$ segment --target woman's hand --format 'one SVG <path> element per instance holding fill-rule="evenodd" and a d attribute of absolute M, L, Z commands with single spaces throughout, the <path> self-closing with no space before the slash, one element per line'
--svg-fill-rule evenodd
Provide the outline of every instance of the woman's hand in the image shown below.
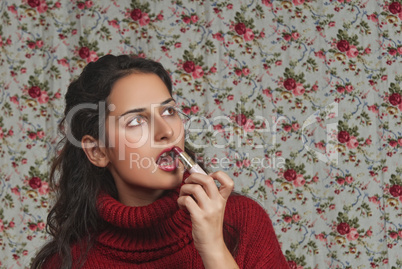
<path fill-rule="evenodd" d="M 192 222 L 192 233 L 195 247 L 201 256 L 203 260 L 205 268 L 237 268 L 236 263 L 225 245 L 223 237 L 223 226 L 224 214 L 227 200 L 234 187 L 234 182 L 226 173 L 219 171 L 208 175 L 193 173 L 185 180 L 185 184 L 181 188 L 178 200 L 179 207 L 188 209 Z M 222 185 L 218 188 L 214 181 L 216 180 Z"/>

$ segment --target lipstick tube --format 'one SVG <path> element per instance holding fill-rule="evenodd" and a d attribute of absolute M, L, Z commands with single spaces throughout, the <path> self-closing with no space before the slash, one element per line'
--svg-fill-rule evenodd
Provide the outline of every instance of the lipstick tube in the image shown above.
<path fill-rule="evenodd" d="M 185 152 L 180 148 L 176 146 L 176 147 L 173 148 L 173 150 L 179 158 L 180 160 L 183 164 L 186 169 L 190 174 L 194 173 L 198 173 L 202 174 L 207 175 L 205 171 Z"/>

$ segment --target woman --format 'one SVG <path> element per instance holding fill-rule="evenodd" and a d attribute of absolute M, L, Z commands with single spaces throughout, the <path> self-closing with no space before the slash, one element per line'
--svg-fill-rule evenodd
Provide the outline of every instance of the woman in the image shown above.
<path fill-rule="evenodd" d="M 65 116 L 59 127 L 62 132 L 67 122 L 67 127 L 62 144 L 62 150 L 55 160 L 51 173 L 51 181 L 57 192 L 57 200 L 48 217 L 47 224 L 53 239 L 42 248 L 33 262 L 31 268 L 289 268 L 281 251 L 270 220 L 263 208 L 250 199 L 239 195 L 230 195 L 234 185 L 230 177 L 221 171 L 206 175 L 195 173 L 190 175 L 184 171 L 183 165 L 168 157 L 168 153 L 174 147 L 184 148 L 184 128 L 172 96 L 172 85 L 169 75 L 159 62 L 124 55 L 118 56 L 107 55 L 86 66 L 79 78 L 70 84 L 66 96 Z M 218 180 L 221 186 L 217 188 L 213 180 Z"/>

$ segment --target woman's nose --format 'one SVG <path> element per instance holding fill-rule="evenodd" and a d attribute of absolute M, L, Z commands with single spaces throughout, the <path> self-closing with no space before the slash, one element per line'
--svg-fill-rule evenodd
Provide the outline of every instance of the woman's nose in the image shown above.
<path fill-rule="evenodd" d="M 173 137 L 174 132 L 172 126 L 161 117 L 159 116 L 155 116 L 153 123 L 154 135 L 155 141 L 159 141 L 168 140 L 172 137 Z"/>

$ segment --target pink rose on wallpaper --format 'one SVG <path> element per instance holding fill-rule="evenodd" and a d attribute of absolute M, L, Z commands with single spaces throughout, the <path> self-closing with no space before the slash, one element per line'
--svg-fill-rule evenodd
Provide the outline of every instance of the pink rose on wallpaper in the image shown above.
<path fill-rule="evenodd" d="M 36 42 L 30 41 L 31 42 L 27 42 L 29 43 L 27 44 L 30 49 L 35 49 L 36 47 Z"/>
<path fill-rule="evenodd" d="M 389 6 L 389 8 L 388 8 L 391 13 L 394 14 L 399 14 L 402 10 L 402 8 L 401 3 L 394 1 L 396 2 L 392 2 Z"/>
<path fill-rule="evenodd" d="M 40 178 L 36 177 L 32 177 L 29 181 L 29 186 L 33 189 L 37 189 L 41 187 L 42 186 L 42 182 Z"/>
<path fill-rule="evenodd" d="M 353 149 L 357 147 L 358 147 L 359 143 L 356 138 L 357 137 L 351 136 L 349 141 L 346 143 L 348 144 L 346 144 L 349 149 Z"/>
<path fill-rule="evenodd" d="M 33 86 L 28 90 L 28 94 L 33 98 L 36 98 L 41 96 L 41 89 L 37 86 Z"/>
<path fill-rule="evenodd" d="M 394 197 L 398 197 L 402 195 L 402 186 L 398 185 L 393 185 L 389 190 L 390 194 Z"/>
<path fill-rule="evenodd" d="M 236 122 L 239 126 L 243 126 L 245 125 L 247 121 L 247 117 L 243 114 L 240 114 L 236 116 Z"/>
<path fill-rule="evenodd" d="M 37 225 L 33 223 L 29 224 L 28 228 L 33 231 L 35 231 L 37 229 Z"/>
<path fill-rule="evenodd" d="M 292 221 L 292 217 L 290 216 L 284 216 L 283 219 L 286 223 L 290 223 Z"/>
<path fill-rule="evenodd" d="M 350 138 L 350 134 L 346 131 L 340 131 L 338 134 L 338 140 L 340 143 L 344 143 L 349 142 Z"/>
<path fill-rule="evenodd" d="M 272 94 L 270 90 L 268 89 L 264 89 L 262 92 L 263 94 L 270 98 L 272 98 Z"/>
<path fill-rule="evenodd" d="M 194 113 L 197 113 L 199 111 L 199 107 L 196 105 L 195 105 L 191 107 L 191 111 Z"/>
<path fill-rule="evenodd" d="M 36 46 L 39 48 L 41 48 L 44 44 L 43 40 L 37 40 L 36 42 Z"/>
<path fill-rule="evenodd" d="M 48 193 L 49 191 L 49 186 L 47 182 L 42 182 L 41 186 L 38 189 L 39 194 L 44 195 Z"/>
<path fill-rule="evenodd" d="M 296 83 L 295 79 L 291 78 L 289 78 L 285 80 L 283 84 L 285 88 L 286 89 L 290 91 L 291 90 L 295 89 L 296 87 Z"/>
<path fill-rule="evenodd" d="M 397 48 L 397 52 L 401 55 L 402 55 L 402 46 Z"/>
<path fill-rule="evenodd" d="M 298 214 L 294 214 L 292 217 L 293 221 L 297 222 L 300 221 L 300 215 Z"/>
<path fill-rule="evenodd" d="M 39 96 L 38 101 L 40 104 L 44 104 L 48 102 L 49 101 L 49 97 L 46 91 L 42 91 L 40 97 Z"/>
<path fill-rule="evenodd" d="M 295 88 L 293 90 L 293 94 L 296 96 L 303 95 L 305 93 L 305 89 L 301 83 L 297 83 Z"/>
<path fill-rule="evenodd" d="M 299 123 L 295 122 L 296 123 L 292 123 L 292 129 L 295 131 L 297 131 L 300 127 Z"/>
<path fill-rule="evenodd" d="M 298 269 L 297 263 L 294 261 L 288 261 L 288 265 L 290 269 Z"/>
<path fill-rule="evenodd" d="M 291 125 L 287 124 L 286 123 L 283 127 L 284 131 L 289 132 L 291 131 L 292 127 Z"/>
<path fill-rule="evenodd" d="M 11 189 L 12 193 L 18 196 L 20 196 L 20 192 L 18 188 L 16 187 L 12 188 Z"/>
<path fill-rule="evenodd" d="M 87 63 L 97 61 L 99 57 L 98 56 L 96 52 L 94 51 L 90 51 L 90 53 L 86 60 L 87 60 Z M 138 56 L 140 57 L 139 54 Z"/>
<path fill-rule="evenodd" d="M 44 131 L 38 131 L 37 133 L 37 137 L 40 139 L 42 139 L 45 135 Z"/>
<path fill-rule="evenodd" d="M 191 109 L 188 107 L 184 107 L 182 110 L 182 112 L 186 114 L 187 115 L 191 113 Z"/>
<path fill-rule="evenodd" d="M 380 202 L 379 198 L 375 196 L 372 196 L 368 198 L 370 202 L 371 202 L 375 204 L 380 204 Z"/>
<path fill-rule="evenodd" d="M 323 51 L 322 50 L 318 50 L 320 51 L 314 53 L 316 57 L 320 58 L 321 59 L 325 59 L 325 55 Z"/>
<path fill-rule="evenodd" d="M 338 177 L 336 180 L 339 185 L 343 185 L 345 183 L 345 179 L 342 177 Z"/>
<path fill-rule="evenodd" d="M 28 0 L 28 5 L 33 8 L 38 7 L 40 5 L 40 1 L 38 0 Z"/>
<path fill-rule="evenodd" d="M 345 235 L 349 233 L 351 229 L 350 228 L 349 224 L 347 223 L 340 223 L 339 225 L 338 223 L 337 229 L 338 233 L 342 235 Z"/>
<path fill-rule="evenodd" d="M 114 28 L 119 29 L 119 25 L 117 21 L 118 20 L 112 20 L 107 23 Z"/>
<path fill-rule="evenodd" d="M 145 26 L 145 25 L 149 24 L 150 20 L 149 15 L 146 13 L 142 13 L 142 15 L 140 19 L 139 18 L 139 23 L 141 26 Z"/>
<path fill-rule="evenodd" d="M 19 105 L 19 101 L 17 96 L 11 96 L 10 99 L 11 102 L 17 105 Z"/>
<path fill-rule="evenodd" d="M 250 29 L 246 29 L 246 31 L 244 35 L 245 42 L 246 41 L 251 41 L 253 40 L 255 36 L 252 30 Z"/>
<path fill-rule="evenodd" d="M 241 76 L 243 74 L 241 69 L 235 69 L 235 73 L 237 76 Z"/>
<path fill-rule="evenodd" d="M 304 185 L 305 184 L 305 180 L 302 174 L 297 174 L 296 178 L 293 182 L 294 186 L 296 187 L 300 187 Z"/>
<path fill-rule="evenodd" d="M 317 148 L 324 151 L 326 150 L 326 148 L 323 142 L 318 142 L 314 144 L 316 148 Z"/>
<path fill-rule="evenodd" d="M 283 37 L 285 40 L 286 41 L 290 41 L 292 37 L 290 34 L 287 33 L 283 35 Z"/>
<path fill-rule="evenodd" d="M 46 224 L 44 222 L 40 222 L 37 224 L 39 229 L 42 230 L 46 227 Z"/>
<path fill-rule="evenodd" d="M 341 94 L 345 92 L 345 87 L 341 86 L 337 86 L 336 91 L 337 89 L 337 92 L 341 93 Z"/>
<path fill-rule="evenodd" d="M 7 7 L 8 11 L 10 11 L 12 14 L 17 15 L 18 13 L 15 7 L 16 6 L 11 6 L 11 5 Z"/>
<path fill-rule="evenodd" d="M 93 5 L 93 1 L 89 0 L 85 1 L 85 4 L 87 8 L 91 8 Z"/>
<path fill-rule="evenodd" d="M 81 58 L 84 59 L 88 58 L 90 54 L 90 49 L 87 47 L 84 47 L 80 48 L 80 49 L 78 53 Z"/>
<path fill-rule="evenodd" d="M 241 22 L 235 25 L 235 30 L 237 34 L 242 35 L 246 33 L 246 27 L 244 23 Z"/>
<path fill-rule="evenodd" d="M 388 50 L 388 52 L 391 56 L 395 56 L 397 54 L 397 50 L 393 48 L 392 48 Z"/>
<path fill-rule="evenodd" d="M 349 93 L 353 91 L 354 89 L 355 88 L 351 85 L 349 84 L 345 86 L 346 91 Z"/>
<path fill-rule="evenodd" d="M 57 60 L 58 64 L 59 64 L 65 67 L 69 67 L 69 63 L 68 63 L 67 59 L 63 58 L 64 59 Z"/>
<path fill-rule="evenodd" d="M 354 183 L 353 182 L 353 177 L 351 176 L 346 176 L 345 179 L 348 184 Z"/>
<path fill-rule="evenodd" d="M 37 8 L 38 13 L 42 13 L 46 12 L 48 8 L 47 4 L 45 0 L 41 1 L 40 0 L 40 4 Z"/>
<path fill-rule="evenodd" d="M 197 15 L 192 15 L 191 17 L 191 21 L 194 23 L 196 23 L 199 19 Z"/>
<path fill-rule="evenodd" d="M 297 40 L 300 36 L 301 35 L 297 32 L 293 32 L 291 35 L 294 40 Z"/>
<path fill-rule="evenodd" d="M 298 5 L 302 5 L 304 2 L 304 0 L 293 0 L 293 4 L 297 6 Z"/>
<path fill-rule="evenodd" d="M 356 228 L 351 228 L 349 233 L 348 233 L 346 237 L 349 241 L 353 241 L 358 239 L 359 237 L 359 235 Z"/>
<path fill-rule="evenodd" d="M 402 103 L 402 98 L 400 94 L 398 93 L 394 93 L 390 95 L 388 99 L 389 99 L 389 101 L 393 106 L 397 106 Z"/>
<path fill-rule="evenodd" d="M 250 71 L 249 68 L 246 67 L 242 69 L 242 73 L 246 76 L 249 75 Z"/>
<path fill-rule="evenodd" d="M 197 65 L 195 68 L 195 69 L 192 74 L 192 76 L 196 79 L 200 78 L 204 76 L 204 72 L 202 68 L 202 67 Z"/>
<path fill-rule="evenodd" d="M 377 17 L 375 14 L 370 14 L 372 15 L 367 15 L 367 18 L 372 21 L 374 22 L 378 22 L 378 18 Z"/>
<path fill-rule="evenodd" d="M 184 71 L 188 73 L 192 73 L 195 69 L 195 65 L 193 61 L 186 61 L 183 65 L 183 67 Z"/>
<path fill-rule="evenodd" d="M 219 32 L 214 34 L 211 36 L 219 41 L 224 41 L 224 39 L 223 35 Z"/>
<path fill-rule="evenodd" d="M 141 9 L 136 8 L 138 9 L 133 9 L 130 14 L 130 16 L 134 21 L 138 21 L 141 17 L 142 16 L 142 12 Z"/>
<path fill-rule="evenodd" d="M 398 144 L 396 140 L 391 140 L 390 142 L 389 140 L 389 145 L 392 147 L 396 147 Z"/>
<path fill-rule="evenodd" d="M 244 161 L 243 159 L 243 166 L 247 168 L 248 167 L 250 166 L 251 162 L 249 159 L 245 159 Z"/>
<path fill-rule="evenodd" d="M 346 52 L 349 51 L 350 45 L 348 41 L 346 40 L 340 40 L 337 44 L 337 46 L 338 50 L 342 52 Z"/>
<path fill-rule="evenodd" d="M 346 54 L 349 58 L 353 58 L 357 57 L 359 53 L 356 47 L 356 46 L 351 45 L 349 50 L 348 50 Z"/>
<path fill-rule="evenodd" d="M 293 169 L 289 169 L 285 171 L 284 174 L 284 178 L 288 181 L 294 181 L 296 179 L 297 175 L 296 171 Z"/>
<path fill-rule="evenodd" d="M 3 232 L 4 228 L 4 224 L 2 219 L 0 219 L 0 233 Z"/>
<path fill-rule="evenodd" d="M 398 235 L 398 233 L 394 231 L 393 231 L 389 233 L 389 236 L 393 239 L 397 239 Z"/>
<path fill-rule="evenodd" d="M 184 23 L 189 24 L 191 22 L 191 18 L 187 16 L 184 16 L 182 19 Z"/>
<path fill-rule="evenodd" d="M 248 119 L 246 122 L 246 123 L 243 127 L 246 132 L 252 132 L 254 131 L 255 127 L 254 123 L 252 119 Z"/>
<path fill-rule="evenodd" d="M 271 0 L 262 0 L 262 4 L 268 7 L 272 7 L 272 3 Z"/>

